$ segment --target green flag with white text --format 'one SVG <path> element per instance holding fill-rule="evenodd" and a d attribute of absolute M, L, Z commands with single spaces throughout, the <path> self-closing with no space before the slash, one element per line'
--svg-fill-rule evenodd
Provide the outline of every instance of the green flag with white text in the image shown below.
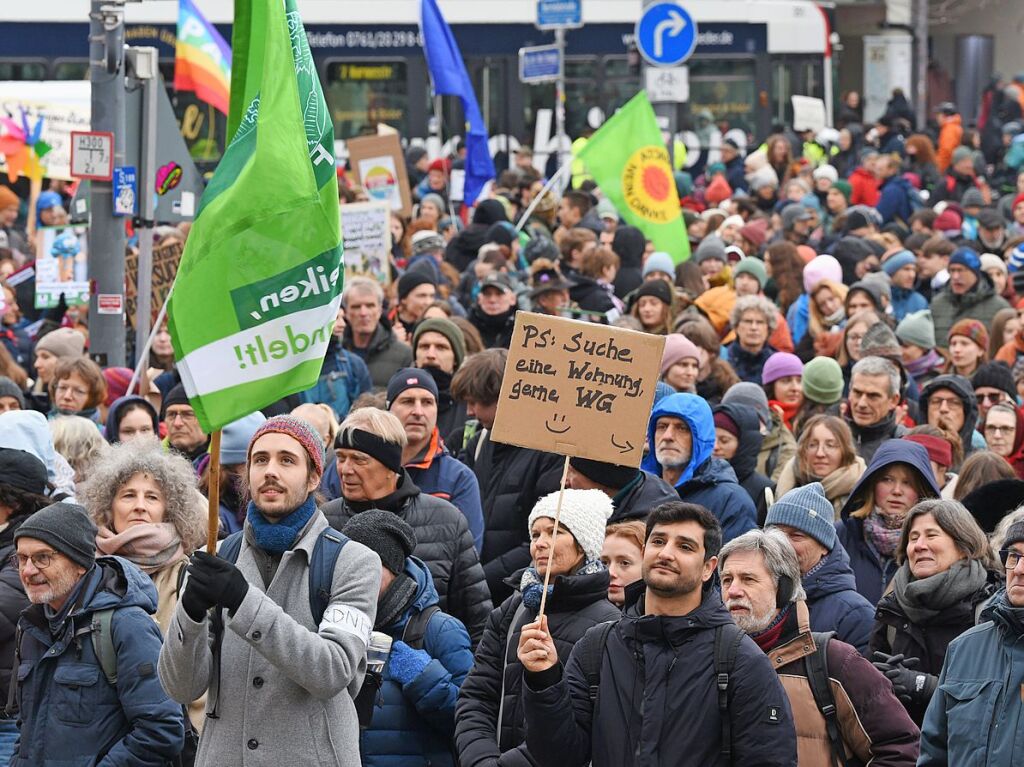
<path fill-rule="evenodd" d="M 249 39 L 244 54 L 252 60 L 241 70 L 259 74 L 253 96 L 204 195 L 183 254 L 169 306 L 169 327 L 183 384 L 204 430 L 209 433 L 289 394 L 310 388 L 317 380 L 340 302 L 343 274 L 333 127 L 294 0 L 251 0 L 251 30 L 260 34 Z"/>

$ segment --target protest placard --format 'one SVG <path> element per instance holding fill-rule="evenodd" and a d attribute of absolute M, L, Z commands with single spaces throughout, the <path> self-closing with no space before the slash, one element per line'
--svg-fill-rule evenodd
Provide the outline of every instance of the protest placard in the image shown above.
<path fill-rule="evenodd" d="M 372 200 L 387 203 L 389 211 L 397 211 L 406 217 L 411 217 L 412 207 L 409 184 L 399 137 L 397 134 L 357 137 L 346 140 L 350 165 L 358 180 Z"/>
<path fill-rule="evenodd" d="M 170 292 L 181 258 L 183 247 L 182 242 L 173 241 L 161 247 L 153 248 L 153 256 L 151 314 L 150 323 L 154 324 L 159 313 Z M 138 280 L 138 255 L 131 251 L 126 258 L 126 318 L 132 330 L 136 327 L 138 294 L 137 290 Z"/>
<path fill-rule="evenodd" d="M 623 465 L 640 466 L 665 340 L 663 336 L 526 312 L 518 312 L 491 437 L 492 441 Z"/>
<path fill-rule="evenodd" d="M 36 251 L 38 255 L 35 266 L 36 274 L 35 299 L 34 305 L 36 309 L 46 309 L 56 307 L 62 293 L 68 306 L 80 306 L 89 304 L 90 289 L 87 274 L 87 264 L 88 248 L 86 227 L 65 226 L 61 227 L 42 227 L 36 231 Z"/>
<path fill-rule="evenodd" d="M 344 254 L 343 255 L 346 276 L 364 275 L 375 279 L 384 287 L 391 282 L 390 269 L 391 235 L 390 228 L 390 209 L 387 203 L 381 202 L 347 204 L 340 206 L 340 213 Z"/>

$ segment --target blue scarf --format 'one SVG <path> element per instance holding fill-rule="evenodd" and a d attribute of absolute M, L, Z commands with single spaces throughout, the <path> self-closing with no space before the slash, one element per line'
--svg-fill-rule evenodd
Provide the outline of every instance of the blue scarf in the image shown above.
<path fill-rule="evenodd" d="M 523 603 L 532 610 L 539 610 L 543 588 L 543 578 L 534 567 L 529 567 L 523 573 L 521 580 L 520 589 Z M 589 560 L 571 575 L 587 575 L 597 573 L 606 569 L 603 563 L 599 560 Z M 554 588 L 554 577 L 548 587 L 548 599 L 552 596 Z"/>
<path fill-rule="evenodd" d="M 250 500 L 247 510 L 247 518 L 257 545 L 266 552 L 273 554 L 282 554 L 291 548 L 297 537 L 313 516 L 317 509 L 312 493 L 306 501 L 285 517 L 275 524 L 269 523 Z"/>

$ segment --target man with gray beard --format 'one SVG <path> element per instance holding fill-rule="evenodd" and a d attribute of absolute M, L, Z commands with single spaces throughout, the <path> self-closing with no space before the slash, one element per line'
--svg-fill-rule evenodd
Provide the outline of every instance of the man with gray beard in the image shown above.
<path fill-rule="evenodd" d="M 682 501 L 700 505 L 711 511 L 720 522 L 725 543 L 756 526 L 756 511 L 750 495 L 739 484 L 734 470 L 727 461 L 713 457 L 716 435 L 712 411 L 707 402 L 696 394 L 678 393 L 664 398 L 655 405 L 648 426 L 648 453 L 641 466 L 644 470 L 659 476 L 675 489 Z"/>

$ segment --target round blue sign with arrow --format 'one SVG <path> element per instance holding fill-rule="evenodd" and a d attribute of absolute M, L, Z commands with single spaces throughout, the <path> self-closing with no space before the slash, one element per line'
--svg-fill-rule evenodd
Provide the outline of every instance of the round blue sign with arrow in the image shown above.
<path fill-rule="evenodd" d="M 681 64 L 691 56 L 696 46 L 698 30 L 696 22 L 686 10 L 674 2 L 660 2 L 645 8 L 635 27 L 635 38 L 639 52 L 647 62 L 654 66 L 669 67 Z"/>

